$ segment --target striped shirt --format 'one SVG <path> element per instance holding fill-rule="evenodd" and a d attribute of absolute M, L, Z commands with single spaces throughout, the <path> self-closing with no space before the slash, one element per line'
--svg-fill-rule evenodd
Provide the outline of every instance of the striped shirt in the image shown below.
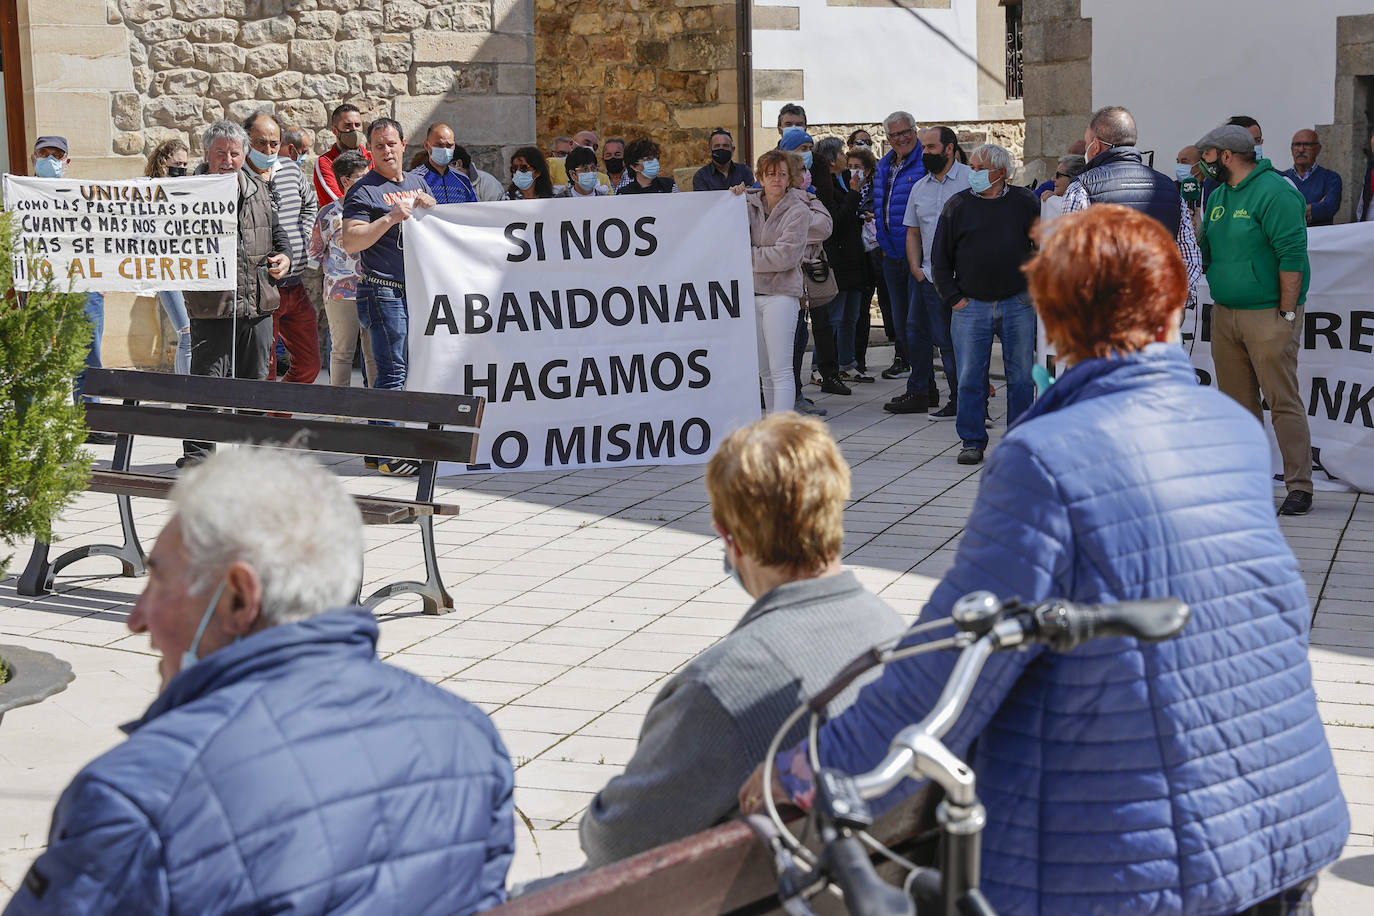
<path fill-rule="evenodd" d="M 306 265 L 307 243 L 314 225 L 318 207 L 315 189 L 296 162 L 279 158 L 267 183 L 272 195 L 273 206 L 278 222 L 287 235 L 290 244 L 289 253 L 291 264 L 284 281 L 298 280 Z M 284 285 L 295 285 L 287 281 Z"/>

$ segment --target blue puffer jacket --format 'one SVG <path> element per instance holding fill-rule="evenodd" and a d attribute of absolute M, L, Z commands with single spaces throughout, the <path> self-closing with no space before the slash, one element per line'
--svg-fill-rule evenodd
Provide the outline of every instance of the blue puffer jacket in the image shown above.
<path fill-rule="evenodd" d="M 979 737 L 973 763 L 988 816 L 982 881 L 994 907 L 1005 916 L 1040 914 L 1233 914 L 1296 883 L 1337 858 L 1350 825 L 1315 701 L 1307 655 L 1310 608 L 1297 564 L 1275 521 L 1266 440 L 1254 418 L 1227 397 L 1199 385 L 1180 348 L 1158 343 L 1130 357 L 1092 360 L 1074 366 L 1028 411 L 991 455 L 955 563 L 935 592 L 921 619 L 946 616 L 957 597 L 979 588 L 1031 600 L 1055 596 L 1091 602 L 1175 595 L 1190 603 L 1194 616 L 1180 637 L 1152 646 L 1126 638 L 1096 641 L 1061 656 L 1042 650 L 996 654 L 990 660 L 968 706 L 945 742 L 960 755 Z M 894 733 L 925 715 L 950 673 L 954 652 L 941 652 L 894 664 L 820 735 L 821 762 L 853 773 L 869 769 L 882 758 Z"/>
<path fill-rule="evenodd" d="M 873 186 L 874 209 L 878 242 L 885 255 L 894 258 L 903 258 L 906 252 L 905 244 L 907 231 L 904 221 L 908 201 L 913 185 L 926 174 L 921 155 L 922 146 L 918 143 L 904 161 L 893 180 L 892 171 L 896 153 L 889 151 L 877 164 Z M 889 182 L 893 185 L 889 194 Z"/>
<path fill-rule="evenodd" d="M 484 714 L 460 698 L 375 658 L 377 624 L 369 611 L 355 608 L 267 629 L 213 653 L 175 677 L 131 731 L 128 741 L 89 764 L 63 793 L 54 815 L 48 849 L 35 863 L 5 914 L 156 914 L 344 913 L 467 914 L 500 904 L 513 847 L 512 769 L 496 730 Z"/>

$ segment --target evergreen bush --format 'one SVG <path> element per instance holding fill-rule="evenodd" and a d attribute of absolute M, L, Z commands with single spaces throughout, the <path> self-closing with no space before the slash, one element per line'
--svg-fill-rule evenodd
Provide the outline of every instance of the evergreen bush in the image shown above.
<path fill-rule="evenodd" d="M 91 456 L 80 448 L 86 435 L 83 407 L 73 403 L 73 378 L 82 370 L 93 331 L 85 312 L 86 294 L 62 290 L 52 278 L 18 295 L 13 286 L 14 258 L 23 256 L 17 229 L 9 213 L 0 214 L 0 576 L 4 575 L 16 542 L 35 539 L 51 540 L 51 523 L 86 484 Z"/>

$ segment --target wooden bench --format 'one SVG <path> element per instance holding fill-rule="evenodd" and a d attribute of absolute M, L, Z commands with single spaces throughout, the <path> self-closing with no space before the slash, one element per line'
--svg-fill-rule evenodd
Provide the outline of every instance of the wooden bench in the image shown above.
<path fill-rule="evenodd" d="M 777 896 L 778 882 L 770 850 L 743 821 L 732 821 L 626 859 L 532 891 L 487 912 L 489 916 L 764 916 L 783 915 Z M 934 843 L 926 838 L 935 821 L 924 790 L 879 819 L 871 832 L 894 851 L 922 865 L 934 865 Z M 836 897 L 824 893 L 811 901 L 818 914 L 842 916 L 848 912 Z M 901 882 L 897 870 L 878 856 L 872 857 L 880 873 L 886 880 Z M 797 818 L 791 825 L 795 832 L 800 831 L 803 821 Z"/>
<path fill-rule="evenodd" d="M 486 399 L 472 396 L 254 381 L 121 370 L 89 369 L 83 393 L 120 403 L 90 403 L 85 410 L 89 429 L 118 435 L 111 468 L 93 470 L 87 490 L 117 496 L 124 543 L 80 546 L 50 561 L 48 543 L 37 542 L 16 587 L 20 595 L 47 595 L 59 570 L 92 555 L 118 558 L 124 577 L 145 575 L 147 558 L 135 528 L 131 497 L 167 499 L 176 477 L 131 470 L 134 437 L 142 436 L 221 443 L 265 444 L 321 452 L 412 459 L 421 463 L 415 499 L 355 496 L 365 525 L 411 523 L 419 525 L 427 579 L 390 583 L 361 602 L 370 608 L 400 593 L 421 596 L 426 614 L 440 614 L 453 609 L 453 600 L 444 586 L 438 566 L 433 527 L 433 516 L 457 515 L 458 506 L 433 501 L 438 461 L 472 463 Z M 363 420 L 418 424 L 425 427 L 365 424 Z"/>

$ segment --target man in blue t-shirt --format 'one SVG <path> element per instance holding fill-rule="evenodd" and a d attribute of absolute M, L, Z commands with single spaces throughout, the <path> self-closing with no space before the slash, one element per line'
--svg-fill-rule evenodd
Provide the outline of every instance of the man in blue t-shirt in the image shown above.
<path fill-rule="evenodd" d="M 370 336 L 378 374 L 371 387 L 382 389 L 404 389 L 408 359 L 408 318 L 400 224 L 410 217 L 415 207 L 432 207 L 436 203 L 422 177 L 403 172 L 404 136 L 401 124 L 389 118 L 376 118 L 367 128 L 366 137 L 374 168 L 354 183 L 344 199 L 342 245 L 346 253 L 359 255 L 362 273 L 356 289 L 360 323 Z M 406 460 L 385 460 L 376 462 L 379 472 L 399 476 L 413 476 L 420 471 L 417 462 Z"/>

